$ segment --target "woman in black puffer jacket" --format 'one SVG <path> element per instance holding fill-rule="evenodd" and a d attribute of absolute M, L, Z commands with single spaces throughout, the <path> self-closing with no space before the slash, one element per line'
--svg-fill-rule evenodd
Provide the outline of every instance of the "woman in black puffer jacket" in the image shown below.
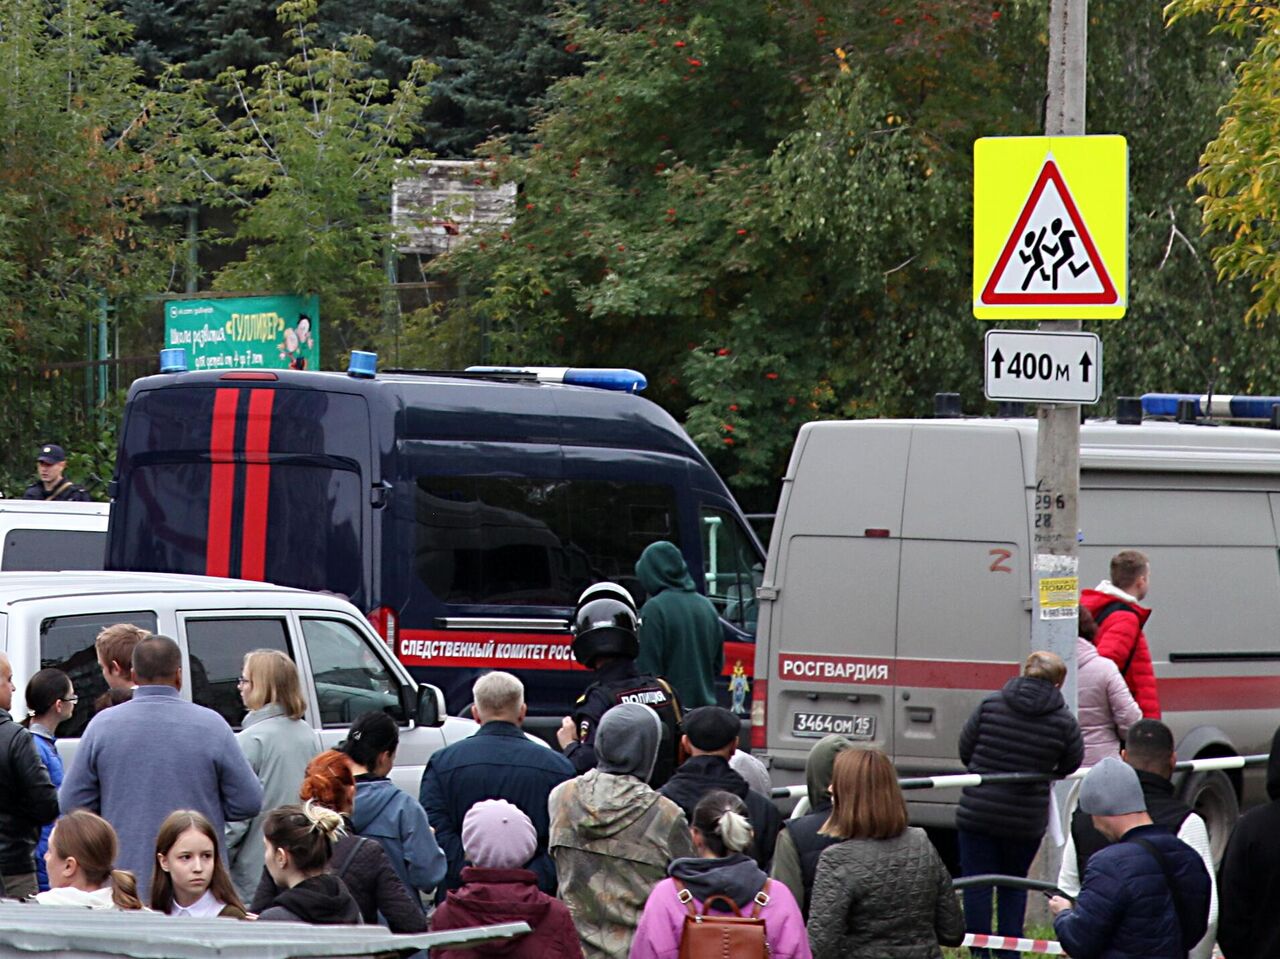
<path fill-rule="evenodd" d="M 1077 769 L 1083 757 L 1083 741 L 1079 727 L 1059 691 L 1067 675 L 1063 659 L 1050 652 L 1033 652 L 1027 659 L 1021 676 L 1010 679 L 1001 690 L 986 697 L 967 722 L 960 736 L 959 755 L 970 773 L 1038 772 L 1063 777 Z M 963 789 L 957 814 L 962 875 L 996 874 L 1025 877 L 1048 825 L 1049 784 L 1045 782 L 977 785 Z M 1021 935 L 1026 904 L 1026 892 L 1002 887 L 997 892 L 997 935 L 1016 937 Z M 992 931 L 992 887 L 979 887 L 964 891 L 966 929 L 977 934 Z M 987 956 L 987 950 L 972 950 L 973 956 Z M 998 952 L 1000 956 L 1017 957 L 1016 953 Z"/>

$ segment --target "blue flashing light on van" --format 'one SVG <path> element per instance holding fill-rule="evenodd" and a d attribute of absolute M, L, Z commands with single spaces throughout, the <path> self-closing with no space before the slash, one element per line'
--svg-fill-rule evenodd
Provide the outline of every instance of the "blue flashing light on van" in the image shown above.
<path fill-rule="evenodd" d="M 1257 396 L 1214 394 L 1146 393 L 1141 398 L 1143 411 L 1146 415 L 1177 417 L 1179 402 L 1191 402 L 1195 416 L 1247 420 L 1271 420 L 1275 407 L 1280 406 L 1280 396 Z"/>
<path fill-rule="evenodd" d="M 443 688 L 451 713 L 466 709 L 473 680 L 486 669 L 506 668 L 523 678 L 534 726 L 556 726 L 590 677 L 573 659 L 567 626 L 577 594 L 593 581 L 617 580 L 645 600 L 633 564 L 649 543 L 668 539 L 681 549 L 695 581 L 721 611 L 726 637 L 723 701 L 735 666 L 752 674 L 756 595 L 765 553 L 726 487 L 680 426 L 660 407 L 634 394 L 645 378 L 634 371 L 606 371 L 593 388 L 557 380 L 532 367 L 448 374 L 272 371 L 270 377 L 231 380 L 220 372 L 177 372 L 139 379 L 131 386 L 121 427 L 106 568 L 237 577 L 342 594 L 362 610 L 415 676 Z"/>

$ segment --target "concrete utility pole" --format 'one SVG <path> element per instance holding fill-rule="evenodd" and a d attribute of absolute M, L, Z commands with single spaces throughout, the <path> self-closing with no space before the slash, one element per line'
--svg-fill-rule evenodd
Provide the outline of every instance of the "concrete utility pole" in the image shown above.
<path fill-rule="evenodd" d="M 1078 596 L 1078 523 L 1080 406 L 1073 404 L 1040 404 L 1037 411 L 1038 420 L 1035 507 L 1035 606 L 1032 630 L 1032 648 L 1054 651 L 1069 664 L 1069 678 L 1062 691 L 1073 713 L 1076 708 L 1075 651 L 1078 622 L 1074 609 L 1064 618 L 1043 618 L 1040 603 L 1047 586 L 1061 588 L 1064 580 L 1075 580 Z M 1087 35 L 1087 0 L 1051 0 L 1049 30 L 1048 90 L 1044 131 L 1047 136 L 1080 135 L 1085 134 Z M 1040 331 L 1079 331 L 1080 321 L 1040 321 Z"/>

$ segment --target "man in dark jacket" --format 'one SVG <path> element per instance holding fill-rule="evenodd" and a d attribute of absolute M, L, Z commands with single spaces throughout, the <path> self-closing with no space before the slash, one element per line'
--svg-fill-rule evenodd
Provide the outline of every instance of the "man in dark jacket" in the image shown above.
<path fill-rule="evenodd" d="M 37 453 L 37 466 L 38 480 L 27 487 L 23 495 L 23 499 L 69 502 L 90 502 L 90 497 L 83 487 L 73 483 L 63 475 L 66 465 L 66 455 L 61 446 L 54 444 L 46 444 Z"/>
<path fill-rule="evenodd" d="M 59 814 L 57 794 L 29 732 L 14 721 L 9 712 L 15 690 L 10 662 L 5 654 L 0 654 L 0 880 L 3 884 L 3 895 L 8 898 L 28 898 L 38 892 L 34 854 L 42 826 L 52 822 Z"/>
<path fill-rule="evenodd" d="M 745 802 L 754 834 L 753 857 L 762 869 L 768 870 L 782 823 L 781 813 L 770 799 L 751 790 L 745 780 L 731 768 L 728 761 L 737 748 L 740 731 L 740 720 L 731 710 L 716 706 L 705 706 L 690 711 L 684 716 L 682 741 L 685 749 L 691 756 L 659 792 L 680 806 L 691 823 L 698 802 L 705 794 L 714 790 L 724 790 L 737 796 Z"/>
<path fill-rule="evenodd" d="M 641 610 L 639 637 L 640 652 L 636 667 L 643 674 L 664 677 L 674 688 L 680 703 L 687 709 L 716 704 L 715 682 L 724 670 L 724 634 L 720 619 L 710 600 L 698 593 L 680 550 L 670 542 L 659 541 L 646 548 L 637 563 L 635 573 L 650 597 Z"/>
<path fill-rule="evenodd" d="M 1120 760 L 1108 756 L 1090 771 L 1081 786 L 1079 806 L 1113 843 L 1090 858 L 1082 889 L 1074 906 L 1064 897 L 1053 897 L 1048 904 L 1054 915 L 1055 933 L 1073 959 L 1182 959 L 1206 931 L 1210 894 L 1209 876 L 1199 855 L 1165 828 L 1152 822 L 1136 772 Z"/>
<path fill-rule="evenodd" d="M 1001 691 L 987 696 L 967 721 L 960 737 L 959 755 L 970 773 L 1040 772 L 1062 777 L 1077 769 L 1083 757 L 1083 742 L 1079 726 L 1067 708 L 1059 689 L 1066 676 L 1065 662 L 1050 652 L 1034 652 L 1028 657 L 1021 676 L 1009 680 Z M 962 876 L 998 874 L 1025 878 L 1048 823 L 1049 784 L 1045 782 L 988 784 L 964 788 L 956 814 Z M 1022 933 L 1026 902 L 1026 891 L 1002 887 L 997 892 L 997 931 L 1000 936 L 1017 937 Z M 991 933 L 991 886 L 966 889 L 964 895 L 966 930 L 976 933 Z M 973 950 L 976 956 L 986 955 L 985 950 Z M 1016 958 L 1017 953 L 999 953 Z"/>
<path fill-rule="evenodd" d="M 1251 809 L 1241 817 L 1232 833 L 1221 864 L 1218 942 L 1225 959 L 1274 959 L 1280 955 L 1280 911 L 1275 907 L 1280 901 L 1280 804 L 1280 729 L 1273 736 L 1267 769 L 1266 786 L 1271 802 Z"/>
<path fill-rule="evenodd" d="M 432 754 L 424 771 L 419 796 L 440 847 L 448 859 L 448 873 L 437 891 L 437 901 L 443 901 L 446 891 L 460 887 L 465 859 L 462 841 L 463 818 L 475 803 L 488 799 L 504 799 L 523 810 L 535 826 L 537 837 L 536 852 L 526 867 L 537 875 L 541 890 L 554 895 L 557 885 L 555 867 L 547 851 L 549 824 L 548 799 L 553 788 L 576 774 L 572 764 L 563 755 L 527 738 L 520 728 L 526 714 L 523 686 L 519 679 L 506 672 L 490 672 L 473 685 L 473 717 L 482 727 L 473 735 Z"/>

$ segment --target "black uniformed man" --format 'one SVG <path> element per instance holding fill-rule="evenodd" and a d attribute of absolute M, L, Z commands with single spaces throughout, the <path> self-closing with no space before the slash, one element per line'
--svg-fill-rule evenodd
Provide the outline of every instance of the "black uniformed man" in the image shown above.
<path fill-rule="evenodd" d="M 608 709 L 623 702 L 635 702 L 650 706 L 658 715 L 663 727 L 658 759 L 649 782 L 656 789 L 668 780 L 676 768 L 680 737 L 680 708 L 674 692 L 665 680 L 639 673 L 635 663 L 639 649 L 637 636 L 638 622 L 634 601 L 624 587 L 604 582 L 588 588 L 579 600 L 572 628 L 575 637 L 572 648 L 576 659 L 596 673 L 596 681 L 577 699 L 573 716 L 564 718 L 557 739 L 564 753 L 580 774 L 595 767 L 597 760 L 593 745 L 599 720 Z"/>
<path fill-rule="evenodd" d="M 62 447 L 56 444 L 48 444 L 41 447 L 37 456 L 37 465 L 38 481 L 28 486 L 23 495 L 23 499 L 36 500 L 87 502 L 91 499 L 84 488 L 65 478 L 63 474 L 66 466 L 66 456 Z"/>

